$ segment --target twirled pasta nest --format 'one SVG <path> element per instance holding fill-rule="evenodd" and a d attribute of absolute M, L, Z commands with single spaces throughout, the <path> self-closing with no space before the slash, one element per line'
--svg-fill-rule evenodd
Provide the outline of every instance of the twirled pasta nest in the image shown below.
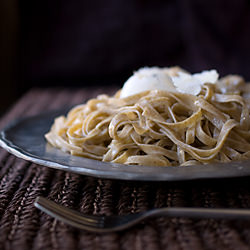
<path fill-rule="evenodd" d="M 229 76 L 220 80 L 215 84 L 205 84 L 199 96 L 184 94 L 177 92 L 155 91 L 148 91 L 125 98 L 119 98 L 119 91 L 112 97 L 102 95 L 90 100 L 85 104 L 74 107 L 67 115 L 56 118 L 50 132 L 46 134 L 46 139 L 54 146 L 75 155 L 105 161 L 126 164 L 161 166 L 167 166 L 190 165 L 214 162 L 225 162 L 250 158 L 249 109 L 246 100 L 242 95 L 247 94 L 246 88 L 248 88 L 242 78 L 235 76 Z"/>

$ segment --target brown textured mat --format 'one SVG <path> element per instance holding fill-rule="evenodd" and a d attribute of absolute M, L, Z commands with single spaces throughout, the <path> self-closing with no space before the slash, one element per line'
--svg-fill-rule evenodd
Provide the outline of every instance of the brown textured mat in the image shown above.
<path fill-rule="evenodd" d="M 174 219 L 160 218 L 150 220 L 126 231 L 101 235 L 90 233 L 75 229 L 55 220 L 36 209 L 33 205 L 35 198 L 40 195 L 50 198 L 65 206 L 70 207 L 89 214 L 123 214 L 141 211 L 154 207 L 173 206 L 229 207 L 235 207 L 250 208 L 250 177 L 233 179 L 167 183 L 163 182 L 138 182 L 105 180 L 77 175 L 33 164 L 14 157 L 1 148 L 0 153 L 0 249 L 109 249 L 122 249 L 127 250 L 138 249 L 188 249 L 250 249 L 250 221 L 239 221 Z M 44 90 L 38 89 L 31 90 L 22 98 L 17 103 L 0 121 L 1 128 L 13 119 L 21 116 L 35 114 L 40 112 L 78 103 L 87 98 L 91 98 L 104 91 L 104 88 L 83 90 L 49 89 Z M 113 93 L 112 89 L 105 88 L 105 92 Z"/>

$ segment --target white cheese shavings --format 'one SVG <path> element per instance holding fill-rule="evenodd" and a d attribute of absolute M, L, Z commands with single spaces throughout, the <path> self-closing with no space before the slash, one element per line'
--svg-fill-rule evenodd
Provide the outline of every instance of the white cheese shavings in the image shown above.
<path fill-rule="evenodd" d="M 186 73 L 181 70 L 177 72 L 177 76 L 171 76 L 167 73 L 171 68 L 148 67 L 144 67 L 135 72 L 125 83 L 121 91 L 120 98 L 124 98 L 144 91 L 150 90 L 154 90 L 177 91 L 183 93 L 195 95 L 199 94 L 204 83 L 210 83 L 214 84 L 218 79 L 219 76 L 216 70 L 204 71 L 200 73 L 193 74 Z"/>
<path fill-rule="evenodd" d="M 212 84 L 216 83 L 217 79 L 218 81 L 219 76 L 218 72 L 215 70 L 207 70 L 205 71 L 204 71 L 200 73 L 193 74 L 193 77 L 197 79 L 202 83 L 200 84 L 208 83 L 212 83 Z"/>
<path fill-rule="evenodd" d="M 121 91 L 120 98 L 122 98 L 136 94 L 144 91 L 151 90 L 160 90 L 171 91 L 175 91 L 175 88 L 171 79 L 171 77 L 164 73 L 160 68 L 156 67 L 148 68 L 146 67 L 141 69 L 134 73 L 125 83 Z"/>
<path fill-rule="evenodd" d="M 174 77 L 172 77 L 173 83 L 176 88 L 179 92 L 188 94 L 197 95 L 200 93 L 202 86 L 205 83 L 210 83 L 214 84 L 218 79 L 219 76 L 216 70 L 211 70 L 209 71 L 204 71 L 200 73 L 193 74 L 193 75 L 181 72 L 178 73 L 178 76 Z"/>
<path fill-rule="evenodd" d="M 192 75 L 180 72 L 179 71 L 179 76 L 175 77 L 172 78 L 174 86 L 175 86 L 177 91 L 183 93 L 195 95 L 199 94 L 201 90 L 201 84 L 199 80 L 193 77 L 192 76 Z"/>

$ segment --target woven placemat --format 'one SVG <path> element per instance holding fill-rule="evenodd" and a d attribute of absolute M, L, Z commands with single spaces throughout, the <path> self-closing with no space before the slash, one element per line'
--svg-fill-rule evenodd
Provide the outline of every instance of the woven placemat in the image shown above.
<path fill-rule="evenodd" d="M 147 221 L 123 232 L 100 235 L 83 231 L 73 228 L 55 220 L 36 209 L 33 204 L 36 197 L 40 195 L 48 198 L 66 206 L 88 214 L 124 214 L 142 211 L 155 207 L 176 206 L 221 207 L 250 208 L 250 177 L 220 180 L 209 180 L 167 183 L 168 182 L 143 182 L 107 180 L 83 176 L 52 169 L 27 162 L 12 155 L 1 149 L 0 154 L 0 249 L 107 249 L 142 250 L 151 249 L 185 249 L 189 250 L 193 249 L 250 249 L 250 221 L 230 221 L 206 219 L 201 220 L 160 218 Z M 42 111 L 55 109 L 83 102 L 87 98 L 91 98 L 102 92 L 114 93 L 114 90 L 105 88 L 92 89 L 71 90 L 63 89 L 33 89 L 20 99 L 0 121 L 1 128 L 15 118 L 23 116 L 36 114 Z"/>

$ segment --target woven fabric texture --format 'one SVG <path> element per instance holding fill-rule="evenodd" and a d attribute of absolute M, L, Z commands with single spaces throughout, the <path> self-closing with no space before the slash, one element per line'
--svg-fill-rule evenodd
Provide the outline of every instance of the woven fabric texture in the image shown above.
<path fill-rule="evenodd" d="M 178 182 L 145 182 L 125 181 L 101 179 L 73 174 L 37 165 L 17 158 L 0 148 L 0 249 L 85 249 L 89 250 L 96 249 L 108 250 L 117 249 L 129 250 L 166 249 L 177 250 L 220 249 L 245 250 L 250 249 L 250 221 L 233 221 L 204 219 L 200 220 L 186 219 L 173 219 L 163 218 L 151 219 L 132 228 L 118 233 L 98 234 L 82 231 L 71 227 L 54 219 L 35 208 L 33 204 L 36 196 L 44 196 L 63 205 L 88 214 L 102 214 L 106 215 L 134 213 L 146 210 L 154 207 L 177 206 L 216 207 L 250 208 L 250 177 L 219 180 L 210 180 Z M 106 88 L 72 90 L 62 89 L 33 89 L 20 99 L 0 121 L 1 129 L 9 122 L 16 118 L 36 114 L 43 111 L 56 109 L 80 103 L 103 92 L 114 93 L 114 90 Z"/>

